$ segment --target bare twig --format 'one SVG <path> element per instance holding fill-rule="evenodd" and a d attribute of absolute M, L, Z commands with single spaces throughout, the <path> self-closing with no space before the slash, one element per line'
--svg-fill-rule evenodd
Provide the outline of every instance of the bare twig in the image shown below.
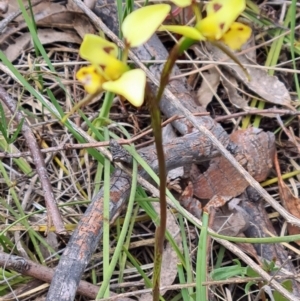
<path fill-rule="evenodd" d="M 300 113 L 299 111 L 295 111 L 283 109 L 271 108 L 269 109 L 262 109 L 264 110 L 256 109 L 251 109 L 247 110 L 244 112 L 233 113 L 233 114 L 222 116 L 217 116 L 213 119 L 215 120 L 219 122 L 219 121 L 228 120 L 228 119 L 240 117 L 248 115 L 260 115 L 273 118 L 277 115 L 286 115 L 295 116 L 300 115 Z"/>
<path fill-rule="evenodd" d="M 51 283 L 55 270 L 29 260 L 19 256 L 10 255 L 0 251 L 0 266 L 7 269 L 13 270 L 27 276 L 33 277 L 37 279 L 41 280 L 47 283 Z M 81 279 L 78 286 L 77 293 L 87 297 L 90 299 L 95 299 L 98 293 L 99 287 Z"/>

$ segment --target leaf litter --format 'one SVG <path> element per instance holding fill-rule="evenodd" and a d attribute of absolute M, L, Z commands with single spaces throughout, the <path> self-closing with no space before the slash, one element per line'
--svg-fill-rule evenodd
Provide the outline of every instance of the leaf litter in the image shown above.
<path fill-rule="evenodd" d="M 65 46 L 62 42 L 67 42 L 76 47 L 85 33 L 94 30 L 93 26 L 76 6 L 61 6 L 60 4 L 44 1 L 41 5 L 34 8 L 35 16 L 38 26 L 47 27 L 39 32 L 42 42 L 47 48 L 56 47 L 58 53 L 51 58 L 56 61 L 62 61 L 64 56 L 75 62 L 76 58 L 71 54 L 63 50 Z M 234 106 L 230 110 L 245 109 L 247 105 L 243 97 L 234 87 L 242 84 L 264 100 L 278 106 L 286 106 L 290 108 L 292 104 L 290 94 L 283 82 L 279 80 L 277 76 L 269 76 L 265 70 L 246 67 L 252 79 L 249 83 L 240 68 L 230 65 L 221 77 L 221 81 L 227 94 L 228 99 Z M 236 224 L 235 220 L 243 221 L 249 217 L 240 218 L 237 207 L 230 210 L 226 209 L 228 198 L 232 198 L 244 190 L 248 185 L 238 178 L 234 171 L 230 171 L 230 164 L 223 162 L 221 158 L 216 158 L 210 164 L 207 170 L 200 176 L 201 180 L 205 177 L 204 182 L 209 183 L 206 193 L 198 192 L 200 185 L 198 181 L 189 193 L 191 198 L 197 201 L 194 214 L 198 214 L 202 207 L 200 202 L 195 197 L 207 199 L 213 198 L 218 195 L 224 198 L 222 205 L 225 205 L 223 213 L 225 217 L 232 216 L 227 232 L 222 233 L 229 235 L 233 229 L 236 235 L 243 231 L 243 226 Z M 61 183 L 55 187 L 56 193 L 66 199 L 82 198 L 78 190 L 73 188 L 73 184 L 78 181 L 84 184 L 87 190 L 92 190 L 89 177 L 84 168 L 94 167 L 95 163 L 82 153 L 86 161 L 82 164 L 78 164 L 81 158 L 76 152 L 71 152 L 64 159 L 65 164 L 71 168 L 72 174 L 63 179 L 63 169 L 48 156 L 49 170 L 53 175 L 53 180 Z M 15 20 L 16 27 L 10 25 L 0 37 L 2 46 L 5 41 L 6 53 L 11 61 L 20 60 L 18 63 L 26 64 L 26 60 L 19 59 L 24 55 L 29 55 L 32 48 L 29 33 L 15 34 L 27 28 L 21 16 Z M 33 99 L 28 104 L 27 109 L 40 117 L 36 121 L 34 116 L 30 116 L 37 131 L 43 134 L 46 140 L 51 141 L 53 136 L 58 138 L 57 142 L 64 140 L 64 134 L 50 115 L 44 116 L 40 115 L 42 108 L 36 105 Z M 241 157 L 253 158 L 252 162 L 248 168 L 258 174 L 254 174 L 259 181 L 263 181 L 272 172 L 268 147 L 273 144 L 266 143 L 265 148 L 262 154 L 266 156 L 262 159 L 257 159 L 258 153 L 255 148 L 251 150 L 252 144 L 246 139 L 241 144 L 245 146 Z M 205 106 L 209 103 L 216 105 L 213 100 L 214 93 L 218 93 L 220 78 L 211 70 L 212 78 L 208 77 L 207 81 L 212 84 L 210 89 L 204 80 L 198 92 L 201 104 Z M 299 200 L 290 191 L 280 178 L 278 187 L 283 203 L 290 212 L 298 217 Z M 164 261 L 166 265 L 163 273 L 164 285 L 171 285 L 176 277 L 176 257 L 172 248 L 168 245 L 165 257 L 170 257 Z M 77 223 L 83 210 L 79 208 L 66 217 L 69 223 Z M 176 219 L 173 215 L 169 219 L 173 235 L 175 236 L 179 229 L 176 223 Z M 36 183 L 34 207 L 42 200 L 40 187 Z M 73 69 L 65 69 L 61 76 L 65 76 L 67 80 L 72 80 Z M 246 56 L 238 56 L 242 63 L 251 65 L 256 64 Z M 145 243 L 140 259 L 147 254 L 151 254 L 151 249 Z M 223 60 L 224 56 L 214 49 L 212 55 L 216 60 Z M 8 13 L 18 8 L 15 1 L 10 1 Z M 221 175 L 226 178 L 225 185 L 219 174 L 220 170 L 226 171 L 228 176 Z M 121 120 L 122 115 L 115 105 L 113 113 Z M 89 114 L 99 108 L 86 106 L 85 110 Z M 13 92 L 16 96 L 21 93 L 21 88 L 15 86 Z M 299 233 L 297 228 L 289 227 L 290 233 Z M 267 121 L 261 125 L 270 131 L 270 126 Z M 22 139 L 17 144 L 18 149 L 22 150 Z M 220 229 L 219 220 L 215 225 L 215 230 Z M 145 222 L 146 227 L 152 228 L 150 223 Z M 265 142 L 269 141 L 271 137 L 264 137 Z M 125 122 L 130 122 L 131 118 L 124 118 Z M 222 111 L 219 107 L 215 106 L 217 111 Z M 176 243 L 181 246 L 180 238 Z M 236 136 L 243 135 L 235 131 Z M 38 123 L 43 119 L 44 125 Z M 19 185 L 20 191 L 25 188 Z M 60 94 L 59 90 L 55 90 L 56 94 Z M 194 241 L 190 241 L 192 249 Z M 235 193 L 231 192 L 234 185 Z M 68 177 L 73 179 L 68 183 Z M 192 186 L 189 181 L 187 187 Z M 1 75 L 5 79 L 6 83 L 8 79 Z M 139 128 L 143 128 L 142 122 Z M 227 124 L 224 125 L 230 131 Z M 168 270 L 168 266 L 173 268 Z M 62 97 L 62 101 L 66 100 Z"/>

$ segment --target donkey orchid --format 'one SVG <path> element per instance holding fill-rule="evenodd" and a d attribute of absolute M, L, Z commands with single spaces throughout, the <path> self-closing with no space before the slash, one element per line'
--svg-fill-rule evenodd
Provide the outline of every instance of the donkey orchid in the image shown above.
<path fill-rule="evenodd" d="M 158 30 L 168 30 L 175 33 L 181 34 L 186 37 L 195 40 L 222 41 L 233 50 L 240 49 L 243 44 L 248 40 L 251 35 L 251 28 L 241 23 L 235 21 L 244 10 L 246 6 L 246 0 L 211 0 L 206 6 L 206 17 L 198 21 L 195 27 L 171 25 L 161 26 Z M 185 6 L 192 5 L 194 1 L 190 0 L 183 0 Z M 181 0 L 171 0 L 174 4 L 178 5 Z"/>
<path fill-rule="evenodd" d="M 86 34 L 79 50 L 80 56 L 92 64 L 81 68 L 76 74 L 77 79 L 82 83 L 87 93 L 91 94 L 95 94 L 104 90 L 119 94 L 124 97 L 133 105 L 137 107 L 142 106 L 144 99 L 144 93 L 146 82 L 146 73 L 140 69 L 131 70 L 127 63 L 127 54 L 129 48 L 139 46 L 146 42 L 153 34 L 167 16 L 171 8 L 168 4 L 158 4 L 157 5 L 147 6 L 137 10 L 127 16 L 122 25 L 122 30 L 125 41 L 125 48 L 123 54 L 122 60 L 118 60 L 118 49 L 117 45 L 99 36 L 91 34 Z"/>

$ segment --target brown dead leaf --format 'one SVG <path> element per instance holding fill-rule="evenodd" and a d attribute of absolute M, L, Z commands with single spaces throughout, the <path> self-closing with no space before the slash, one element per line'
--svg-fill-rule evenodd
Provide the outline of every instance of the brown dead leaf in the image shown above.
<path fill-rule="evenodd" d="M 274 163 L 278 179 L 278 184 L 280 197 L 283 205 L 286 210 L 293 215 L 298 218 L 300 218 L 300 199 L 294 196 L 293 194 L 289 188 L 284 182 L 282 178 L 281 172 L 278 160 L 277 153 L 275 153 Z M 288 231 L 290 235 L 293 235 L 300 234 L 300 228 L 296 226 L 289 224 L 288 225 Z M 296 241 L 297 244 L 300 245 L 300 241 Z"/>
<path fill-rule="evenodd" d="M 65 8 L 58 12 L 54 12 L 50 14 L 46 17 L 42 19 L 37 24 L 44 27 L 53 27 L 53 25 L 61 29 L 74 29 L 82 39 L 86 33 L 94 33 L 95 29 L 92 24 L 88 17 L 80 11 L 74 10 L 73 6 L 71 3 L 67 5 L 67 9 Z M 77 10 L 79 8 L 76 6 Z"/>
<path fill-rule="evenodd" d="M 6 0 L 0 0 L 0 12 L 1 14 L 5 14 L 8 10 L 9 6 L 8 8 L 8 1 Z"/>
<path fill-rule="evenodd" d="M 205 206 L 203 210 L 206 212 L 211 212 L 212 207 L 214 209 L 215 209 L 223 207 L 231 198 L 230 196 L 226 196 L 226 197 L 218 195 L 214 195 Z"/>
<path fill-rule="evenodd" d="M 69 32 L 65 32 L 57 31 L 53 29 L 39 29 L 38 32 L 38 36 L 40 40 L 43 45 L 52 43 L 57 42 L 68 42 L 77 44 L 81 44 L 81 39 L 76 35 Z M 7 57 L 11 62 L 15 60 L 27 47 L 33 46 L 31 42 L 32 40 L 30 33 L 26 33 L 21 36 L 15 40 L 15 44 L 9 46 L 4 52 Z"/>
<path fill-rule="evenodd" d="M 64 6 L 58 3 L 54 3 L 49 1 L 43 1 L 37 5 L 33 7 L 33 11 L 36 22 L 38 26 L 49 27 L 52 29 L 54 27 L 58 28 L 63 31 L 65 29 L 71 30 L 75 30 L 74 35 L 76 35 L 76 31 L 82 38 L 85 33 L 94 33 L 95 30 L 88 18 L 84 15 L 72 1 L 68 1 L 68 5 Z M 5 32 L 1 35 L 0 40 L 0 45 L 1 45 L 8 41 L 11 36 L 22 29 L 26 28 L 27 26 L 22 16 L 21 16 L 16 19 L 19 23 L 17 27 L 7 28 Z M 9 14 L 19 10 L 19 8 L 16 0 L 14 0 L 9 2 L 9 10 L 7 14 Z"/>
<path fill-rule="evenodd" d="M 181 195 L 179 199 L 180 204 L 188 211 L 192 214 L 199 219 L 201 219 L 202 210 L 202 206 L 200 202 L 195 198 L 192 196 L 194 195 L 192 182 L 190 180 L 188 184 Z"/>
<path fill-rule="evenodd" d="M 220 75 L 218 71 L 214 68 L 209 71 L 211 72 L 203 72 L 203 80 L 201 85 L 197 93 L 197 100 L 199 104 L 205 108 L 207 107 L 207 106 L 212 100 L 215 94 L 220 83 Z"/>
<path fill-rule="evenodd" d="M 260 129 L 250 128 L 251 129 L 237 131 L 231 134 L 230 138 L 237 146 L 235 159 L 258 181 L 263 181 L 267 176 L 272 166 L 272 161 L 275 149 L 274 138 L 274 134 L 264 132 Z M 249 184 L 232 165 L 229 161 L 223 157 L 219 157 L 212 160 L 207 171 L 202 174 L 198 177 L 192 179 L 194 190 L 194 195 L 201 199 L 211 199 L 214 195 L 226 197 L 234 197 L 242 193 Z"/>
<path fill-rule="evenodd" d="M 43 1 L 35 0 L 37 1 L 32 0 L 32 10 L 35 16 L 36 16 L 36 14 L 40 12 L 44 12 L 46 16 L 47 15 L 48 15 L 50 11 L 54 11 L 57 9 L 55 8 L 60 8 L 61 12 L 65 8 L 63 6 L 57 3 L 54 3 L 50 1 Z M 8 4 L 8 10 L 4 16 L 6 16 L 18 11 L 20 11 L 20 8 L 17 0 L 10 0 Z M 23 16 L 21 15 L 14 20 L 19 21 L 19 22 L 24 20 Z M 23 2 L 25 7 L 28 5 L 28 1 L 23 1 L 25 0 L 21 1 Z"/>
<path fill-rule="evenodd" d="M 249 216 L 246 211 L 237 204 L 232 208 L 229 206 L 223 206 L 215 212 L 214 217 L 214 221 L 212 222 L 212 226 L 213 230 L 223 235 L 230 236 L 237 236 L 243 232 L 248 228 L 249 224 Z M 224 199 L 223 204 L 224 204 L 228 201 Z"/>
<path fill-rule="evenodd" d="M 234 64 L 226 66 L 226 69 L 230 71 L 239 81 L 241 81 L 250 89 L 266 101 L 272 103 L 279 105 L 283 105 L 291 108 L 291 99 L 288 91 L 283 83 L 275 76 L 270 76 L 265 70 L 251 67 L 246 67 L 251 79 L 252 80 L 248 81 L 247 77 L 243 70 L 238 66 Z M 226 62 L 234 63 L 233 61 L 227 57 L 227 55 L 218 48 L 211 46 L 211 52 L 214 60 L 219 61 L 226 60 Z M 253 65 L 258 65 L 253 61 L 244 55 L 240 55 L 238 58 L 242 64 Z"/>
<path fill-rule="evenodd" d="M 243 109 L 248 107 L 247 102 L 243 97 L 238 94 L 237 90 L 238 84 L 234 76 L 229 73 L 230 72 L 223 71 L 224 75 L 224 76 L 221 77 L 222 84 L 227 93 L 228 98 L 229 100 L 235 107 Z"/>

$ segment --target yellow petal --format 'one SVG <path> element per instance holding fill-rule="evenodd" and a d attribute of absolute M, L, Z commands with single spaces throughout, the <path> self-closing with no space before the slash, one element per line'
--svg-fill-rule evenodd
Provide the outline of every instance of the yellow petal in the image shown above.
<path fill-rule="evenodd" d="M 188 38 L 190 38 L 194 40 L 205 40 L 205 38 L 198 30 L 194 28 L 189 26 L 173 25 L 163 25 L 158 28 L 158 31 L 162 31 L 167 30 L 171 32 L 179 34 Z"/>
<path fill-rule="evenodd" d="M 245 9 L 246 7 L 246 0 L 212 0 L 208 2 L 205 8 L 206 8 L 207 16 L 208 16 L 217 12 L 222 8 L 222 9 L 231 10 L 233 14 L 236 14 L 235 20 Z"/>
<path fill-rule="evenodd" d="M 209 39 L 214 40 L 218 40 L 222 37 L 224 33 L 228 31 L 231 25 L 238 17 L 244 10 L 246 6 L 245 0 L 212 0 L 207 4 L 206 9 L 207 13 L 207 17 L 197 23 L 196 27 L 203 35 Z"/>
<path fill-rule="evenodd" d="M 118 80 L 105 82 L 102 86 L 104 90 L 112 92 L 121 95 L 127 99 L 133 106 L 139 107 L 143 104 L 144 98 L 144 94 L 146 82 L 146 76 L 143 70 L 139 69 L 135 69 L 127 72 L 122 75 Z"/>
<path fill-rule="evenodd" d="M 127 65 L 120 61 L 112 57 L 108 56 L 106 62 L 106 64 L 103 64 L 102 67 L 104 67 L 104 77 L 110 80 L 115 80 L 119 78 L 123 73 L 128 72 L 129 68 Z"/>
<path fill-rule="evenodd" d="M 90 34 L 86 34 L 80 47 L 79 52 L 80 56 L 84 59 L 88 61 L 94 61 L 98 59 L 99 55 L 99 51 L 104 52 L 108 55 L 112 56 L 117 59 L 118 52 L 118 48 L 114 43 L 110 42 L 103 38 L 97 35 Z"/>
<path fill-rule="evenodd" d="M 88 94 L 93 94 L 102 90 L 102 84 L 104 83 L 105 79 L 99 74 L 94 66 L 86 66 L 88 67 L 84 67 L 80 68 L 76 74 L 76 78 L 84 85 L 84 88 Z"/>
<path fill-rule="evenodd" d="M 180 7 L 186 7 L 191 5 L 192 4 L 192 0 L 169 0 L 177 6 Z"/>
<path fill-rule="evenodd" d="M 146 6 L 136 10 L 127 16 L 124 21 L 122 25 L 122 30 L 126 43 L 131 47 L 138 47 L 144 43 L 150 38 L 165 19 L 170 11 L 171 7 L 167 4 L 156 4 L 154 5 Z"/>
<path fill-rule="evenodd" d="M 233 50 L 237 50 L 241 48 L 244 43 L 250 38 L 252 31 L 250 27 L 244 24 L 236 22 L 234 22 L 226 33 L 222 36 L 221 40 L 228 46 Z"/>

